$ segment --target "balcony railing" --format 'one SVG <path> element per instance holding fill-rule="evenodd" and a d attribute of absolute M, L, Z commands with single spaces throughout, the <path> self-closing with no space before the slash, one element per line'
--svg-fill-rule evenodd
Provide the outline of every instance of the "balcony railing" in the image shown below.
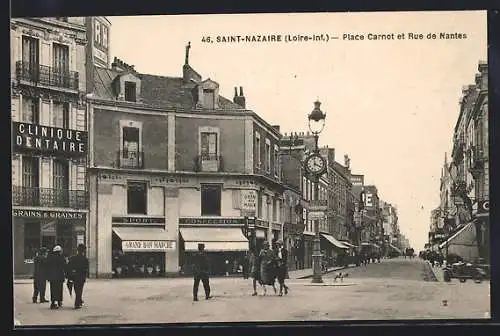
<path fill-rule="evenodd" d="M 13 205 L 22 206 L 32 206 L 55 207 L 65 208 L 84 209 L 88 209 L 88 195 L 86 190 L 70 190 L 64 189 L 42 188 L 12 186 L 12 199 Z"/>
<path fill-rule="evenodd" d="M 119 151 L 118 154 L 118 164 L 119 168 L 127 168 L 140 169 L 144 168 L 144 152 L 140 151 Z"/>
<path fill-rule="evenodd" d="M 79 90 L 79 73 L 74 71 L 66 71 L 43 65 L 35 64 L 19 61 L 16 64 L 16 75 L 18 80 L 22 80 L 53 87 L 65 88 L 77 91 Z"/>
<path fill-rule="evenodd" d="M 202 154 L 195 157 L 194 162 L 194 170 L 198 172 L 218 172 L 223 171 L 223 163 L 222 156 L 215 154 Z"/>

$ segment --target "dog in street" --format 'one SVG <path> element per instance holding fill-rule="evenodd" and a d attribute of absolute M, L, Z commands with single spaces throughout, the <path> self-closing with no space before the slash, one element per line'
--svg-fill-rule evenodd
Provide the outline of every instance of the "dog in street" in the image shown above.
<path fill-rule="evenodd" d="M 349 275 L 350 274 L 346 273 L 339 272 L 339 273 L 335 275 L 334 280 L 336 283 L 338 278 L 341 282 L 343 282 L 343 279 L 348 277 Z"/>

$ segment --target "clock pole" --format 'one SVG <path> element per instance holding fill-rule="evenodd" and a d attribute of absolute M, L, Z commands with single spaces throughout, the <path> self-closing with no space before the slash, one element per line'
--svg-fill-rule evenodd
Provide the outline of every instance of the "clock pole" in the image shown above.
<path fill-rule="evenodd" d="M 311 155 L 318 155 L 319 153 L 318 139 L 320 134 L 324 127 L 326 116 L 320 109 L 321 102 L 317 101 L 314 104 L 314 110 L 308 115 L 309 124 L 309 128 L 314 137 L 315 143 L 314 153 Z M 312 256 L 313 264 L 313 274 L 312 283 L 322 283 L 322 259 L 320 243 L 319 220 L 315 219 L 314 222 L 314 226 L 315 234 L 313 244 L 313 252 Z M 319 183 L 320 177 L 324 172 L 324 170 L 313 173 L 314 186 L 313 195 L 315 201 L 318 201 L 319 195 Z"/>

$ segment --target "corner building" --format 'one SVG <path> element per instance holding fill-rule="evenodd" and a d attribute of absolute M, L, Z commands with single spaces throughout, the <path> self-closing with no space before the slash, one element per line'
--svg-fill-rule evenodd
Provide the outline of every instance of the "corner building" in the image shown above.
<path fill-rule="evenodd" d="M 181 78 L 142 74 L 119 59 L 115 59 L 111 68 L 94 67 L 94 96 L 90 105 L 90 207 L 92 215 L 90 219 L 90 261 L 91 275 L 99 277 L 152 276 L 165 276 L 190 273 L 191 258 L 199 243 L 204 243 L 211 258 L 213 271 L 220 274 L 234 272 L 247 251 L 260 248 L 264 240 L 283 239 L 283 225 L 280 217 L 283 198 L 283 188 L 280 183 L 281 173 L 278 157 L 279 131 L 245 108 L 245 99 L 242 88 L 236 89 L 233 101 L 219 95 L 219 84 L 211 79 L 203 79 L 189 64 L 189 49 L 188 45 Z"/>
<path fill-rule="evenodd" d="M 87 241 L 88 195 L 86 185 L 86 173 L 87 141 L 85 105 L 86 80 L 85 73 L 85 53 L 86 37 L 85 18 L 54 18 L 11 19 L 11 61 L 12 165 L 12 210 L 14 269 L 14 277 L 32 276 L 34 254 L 41 247 L 51 248 L 56 244 L 61 244 L 65 257 L 75 253 L 77 245 Z"/>

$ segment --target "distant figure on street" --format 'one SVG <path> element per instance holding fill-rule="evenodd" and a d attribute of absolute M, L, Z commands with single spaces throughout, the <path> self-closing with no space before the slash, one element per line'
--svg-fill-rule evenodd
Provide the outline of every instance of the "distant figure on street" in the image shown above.
<path fill-rule="evenodd" d="M 62 249 L 60 245 L 56 245 L 53 249 L 51 254 L 47 258 L 47 277 L 50 283 L 50 288 L 51 302 L 50 309 L 57 309 L 62 306 L 63 298 L 63 286 L 65 278 L 66 265 L 66 261 L 62 253 Z"/>
<path fill-rule="evenodd" d="M 85 245 L 81 244 L 77 246 L 77 254 L 73 256 L 69 259 L 67 276 L 68 278 L 68 282 L 72 282 L 74 286 L 75 296 L 74 309 L 81 309 L 83 302 L 82 297 L 84 285 L 87 277 L 89 266 L 89 262 L 86 256 L 86 249 Z"/>
<path fill-rule="evenodd" d="M 260 260 L 260 269 L 261 283 L 263 287 L 265 296 L 267 294 L 267 290 L 266 286 L 272 286 L 275 293 L 277 293 L 277 291 L 274 283 L 276 278 L 275 273 L 275 256 L 274 252 L 270 248 L 270 244 L 266 240 L 263 244 L 263 248 L 260 252 L 259 258 Z"/>
<path fill-rule="evenodd" d="M 198 253 L 194 257 L 194 263 L 193 267 L 194 273 L 193 296 L 193 301 L 198 301 L 198 292 L 200 280 L 203 284 L 204 289 L 205 293 L 205 297 L 207 300 L 211 298 L 210 293 L 209 275 L 210 271 L 210 267 L 208 257 L 205 251 L 205 244 L 198 244 Z"/>
<path fill-rule="evenodd" d="M 43 303 L 48 302 L 45 297 L 46 290 L 47 272 L 46 268 L 47 252 L 46 248 L 42 247 L 38 252 L 37 250 L 34 260 L 33 287 L 34 286 L 33 296 L 32 300 L 36 304 L 39 296 L 40 301 L 38 302 Z"/>
<path fill-rule="evenodd" d="M 277 260 L 276 269 L 276 275 L 278 282 L 280 285 L 280 290 L 279 295 L 282 296 L 284 291 L 285 295 L 288 294 L 288 286 L 285 284 L 285 280 L 287 272 L 288 258 L 288 251 L 284 247 L 282 241 L 278 241 L 276 245 L 276 262 Z"/>
<path fill-rule="evenodd" d="M 258 283 L 264 288 L 262 284 L 260 270 L 260 260 L 258 255 L 256 251 L 251 251 L 249 257 L 250 276 L 252 277 L 253 288 L 253 292 L 252 296 L 257 296 L 257 290 L 256 292 L 257 284 Z"/>

